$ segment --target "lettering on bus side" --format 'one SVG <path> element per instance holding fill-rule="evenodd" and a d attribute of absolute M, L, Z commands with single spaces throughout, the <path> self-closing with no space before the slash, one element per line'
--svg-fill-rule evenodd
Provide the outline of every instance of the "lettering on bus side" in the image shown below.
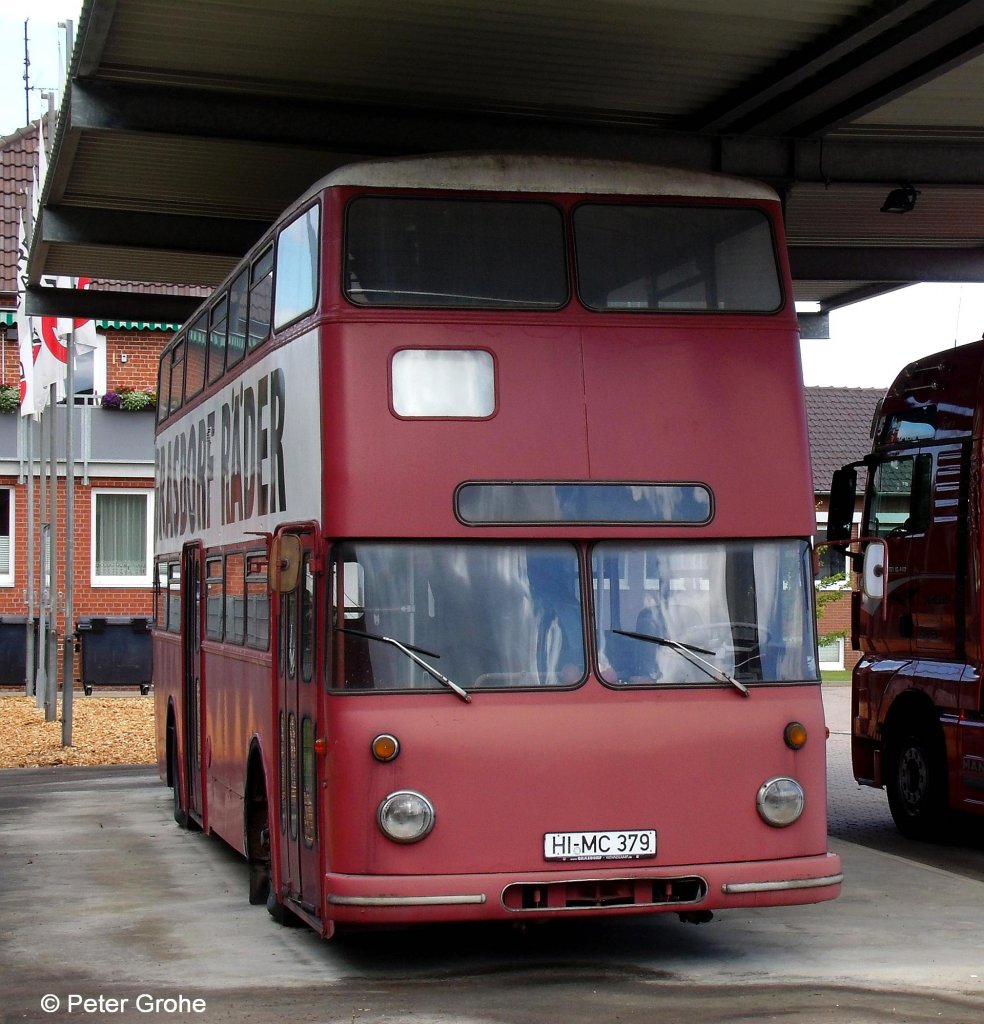
<path fill-rule="evenodd" d="M 214 475 L 214 458 L 212 454 L 210 439 L 214 435 L 215 413 L 211 412 L 190 423 L 186 429 L 158 447 L 156 454 L 156 475 L 155 526 L 158 539 L 179 537 L 188 532 L 197 532 L 211 527 L 211 494 Z"/>
<path fill-rule="evenodd" d="M 217 410 L 207 410 L 166 441 L 160 442 L 156 455 L 156 536 L 160 541 L 180 537 L 274 513 L 284 513 L 287 509 L 284 443 L 286 392 L 283 369 L 275 368 L 249 384 L 239 382 L 224 394 Z M 217 514 L 218 523 L 213 523 L 213 509 Z M 217 429 L 218 466 L 215 455 Z"/>
<path fill-rule="evenodd" d="M 276 368 L 252 385 L 237 384 L 233 389 L 230 400 L 223 403 L 221 410 L 221 439 L 220 484 L 222 525 L 249 520 L 254 516 L 286 512 L 286 488 L 283 446 L 285 395 L 284 371 Z"/>

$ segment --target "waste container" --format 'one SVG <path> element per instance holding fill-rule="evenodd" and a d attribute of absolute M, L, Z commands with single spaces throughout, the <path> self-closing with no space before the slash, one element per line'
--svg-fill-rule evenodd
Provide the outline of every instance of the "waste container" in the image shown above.
<path fill-rule="evenodd" d="M 0 621 L 0 685 L 9 686 L 24 686 L 26 681 L 26 635 L 27 617 L 1 616 Z M 35 653 L 35 665 L 37 662 L 37 639 L 38 621 L 34 618 L 33 638 Z"/>
<path fill-rule="evenodd" d="M 85 695 L 91 695 L 94 686 L 138 686 L 142 694 L 149 693 L 152 676 L 152 650 L 149 618 L 93 617 L 77 620 L 76 631 L 81 657 L 81 680 Z"/>

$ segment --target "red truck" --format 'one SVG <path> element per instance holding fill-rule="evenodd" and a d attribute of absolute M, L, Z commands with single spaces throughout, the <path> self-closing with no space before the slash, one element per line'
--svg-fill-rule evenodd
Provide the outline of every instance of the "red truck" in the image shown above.
<path fill-rule="evenodd" d="M 858 582 L 852 595 L 852 640 L 863 656 L 854 670 L 852 701 L 852 755 L 854 775 L 860 784 L 886 789 L 895 824 L 906 837 L 936 839 L 962 814 L 984 815 L 984 725 L 982 588 L 984 459 L 982 424 L 984 412 L 984 340 L 927 356 L 904 367 L 874 413 L 871 454 L 833 474 L 828 541 L 849 551 Z M 865 470 L 863 511 L 857 531 L 853 530 L 859 469 Z"/>

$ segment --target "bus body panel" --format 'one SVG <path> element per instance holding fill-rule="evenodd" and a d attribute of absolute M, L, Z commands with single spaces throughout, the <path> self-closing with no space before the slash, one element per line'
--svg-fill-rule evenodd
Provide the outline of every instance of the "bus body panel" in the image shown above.
<path fill-rule="evenodd" d="M 656 829 L 658 855 L 630 864 L 649 868 L 713 862 L 763 861 L 826 853 L 825 730 L 815 685 L 755 689 L 749 698 L 719 689 L 611 690 L 591 679 L 582 692 L 475 693 L 467 706 L 449 693 L 412 697 L 335 696 L 328 702 L 327 804 L 330 816 L 329 870 L 347 875 L 525 873 L 561 874 L 587 865 L 544 859 L 544 833 Z M 381 841 L 375 822 L 376 808 L 389 793 L 402 789 L 418 790 L 433 801 L 437 821 L 431 834 L 413 846 Z M 804 786 L 808 808 L 802 819 L 787 828 L 770 827 L 758 816 L 755 799 L 762 784 L 777 776 L 792 776 Z M 400 755 L 391 763 L 379 764 L 370 755 L 371 740 L 382 732 L 394 735 L 400 742 Z M 792 720 L 805 724 L 809 737 L 805 748 L 793 752 L 784 741 L 784 730 Z M 599 861 L 592 866 L 611 869 L 619 862 Z M 592 755 L 583 754 L 589 736 Z"/>
<path fill-rule="evenodd" d="M 714 496 L 713 520 L 702 528 L 709 536 L 806 536 L 812 533 L 810 480 L 803 474 L 784 474 L 777 482 L 778 466 L 810 463 L 802 393 L 785 390 L 783 382 L 801 373 L 798 351 L 778 344 L 779 338 L 758 328 L 731 326 L 705 338 L 691 325 L 658 328 L 622 318 L 619 327 L 469 327 L 437 322 L 401 328 L 394 337 L 375 323 L 346 323 L 326 327 L 325 458 L 325 531 L 333 536 L 436 536 L 517 533 L 514 528 L 464 527 L 455 517 L 452 498 L 458 485 L 470 480 L 569 480 L 691 482 L 708 484 Z M 405 419 L 392 414 L 389 386 L 393 353 L 414 347 L 495 351 L 497 411 L 488 419 Z M 637 526 L 640 535 L 694 534 L 693 526 Z M 759 368 L 755 395 L 734 384 L 750 361 Z M 408 503 L 388 497 L 419 491 L 431 496 L 431 501 Z M 767 458 L 741 458 L 735 444 L 770 453 Z M 550 526 L 552 536 L 584 534 L 585 530 L 561 525 Z M 631 353 L 623 367 L 612 366 L 612 350 Z M 748 494 L 768 494 L 768 515 Z M 722 438 L 721 422 L 742 424 Z M 610 532 L 603 524 L 593 534 Z"/>
<path fill-rule="evenodd" d="M 271 715 L 270 679 L 271 667 L 269 656 L 262 658 L 255 652 L 244 653 L 242 649 L 223 650 L 221 646 L 206 644 L 205 661 L 209 683 L 206 701 L 206 722 L 207 781 L 209 788 L 209 829 L 220 835 L 240 852 L 244 852 L 243 841 L 245 766 L 252 742 L 257 738 L 265 750 L 273 747 L 273 738 L 266 723 Z"/>

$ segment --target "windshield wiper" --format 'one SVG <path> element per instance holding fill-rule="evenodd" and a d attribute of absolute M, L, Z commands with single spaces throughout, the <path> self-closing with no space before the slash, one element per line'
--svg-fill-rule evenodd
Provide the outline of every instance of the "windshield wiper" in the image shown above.
<path fill-rule="evenodd" d="M 749 688 L 727 672 L 707 661 L 699 655 L 715 656 L 715 652 L 705 649 L 670 639 L 649 634 L 616 629 L 612 631 L 617 634 L 667 647 L 676 651 L 684 657 L 697 668 L 712 678 L 727 682 L 737 689 L 743 696 L 749 696 Z"/>
<path fill-rule="evenodd" d="M 437 658 L 441 656 L 434 652 L 399 641 L 390 637 L 350 628 L 335 626 L 336 631 L 366 638 L 394 646 L 435 679 L 447 687 L 465 702 L 471 702 L 471 696 L 462 688 L 425 661 L 420 655 L 425 654 L 429 657 Z"/>

